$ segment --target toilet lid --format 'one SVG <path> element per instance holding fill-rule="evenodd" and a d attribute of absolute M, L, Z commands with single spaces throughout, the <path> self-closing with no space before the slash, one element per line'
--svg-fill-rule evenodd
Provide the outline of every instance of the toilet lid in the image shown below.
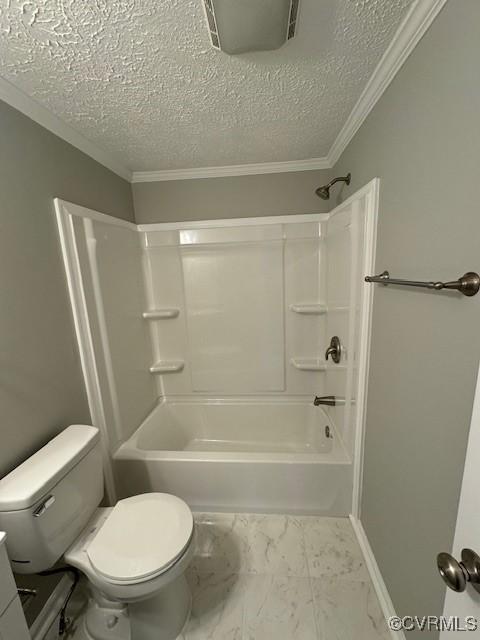
<path fill-rule="evenodd" d="M 109 580 L 131 582 L 141 581 L 165 569 L 180 557 L 191 539 L 193 528 L 193 517 L 188 505 L 174 495 L 160 493 L 152 493 L 139 495 L 119 501 L 86 550 L 87 554 L 94 569 Z"/>

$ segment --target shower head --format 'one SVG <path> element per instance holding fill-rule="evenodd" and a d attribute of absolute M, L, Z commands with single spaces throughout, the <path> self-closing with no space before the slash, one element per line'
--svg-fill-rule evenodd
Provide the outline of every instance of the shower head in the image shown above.
<path fill-rule="evenodd" d="M 329 193 L 330 186 L 326 185 L 328 186 L 323 186 L 316 189 L 315 193 L 321 198 L 327 201 L 330 197 L 330 191 Z"/>
<path fill-rule="evenodd" d="M 327 201 L 330 197 L 330 190 L 331 186 L 338 182 L 344 182 L 349 186 L 351 179 L 351 174 L 349 173 L 344 177 L 338 177 L 333 179 L 326 185 L 317 188 L 315 192 L 317 196 Z"/>

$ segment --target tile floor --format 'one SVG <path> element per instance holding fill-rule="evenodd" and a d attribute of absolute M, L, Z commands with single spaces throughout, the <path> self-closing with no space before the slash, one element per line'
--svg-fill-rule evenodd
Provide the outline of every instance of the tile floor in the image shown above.
<path fill-rule="evenodd" d="M 390 636 L 352 528 L 348 518 L 327 518 L 272 515 L 220 514 L 196 514 L 196 554 L 187 576 L 193 592 L 192 614 L 183 635 L 183 640 L 387 640 Z M 75 640 L 84 637 L 75 634 Z"/>
<path fill-rule="evenodd" d="M 194 595 L 192 615 L 184 634 L 186 640 L 387 640 L 390 636 L 352 528 L 348 518 L 297 517 L 274 515 L 197 514 L 197 553 L 187 575 Z"/>

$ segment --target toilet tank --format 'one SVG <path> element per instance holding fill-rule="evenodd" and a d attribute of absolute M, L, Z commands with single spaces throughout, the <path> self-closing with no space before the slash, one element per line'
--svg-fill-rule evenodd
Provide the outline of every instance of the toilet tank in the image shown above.
<path fill-rule="evenodd" d="M 7 533 L 7 550 L 13 570 L 18 573 L 37 573 L 52 567 L 73 542 L 85 526 L 102 499 L 103 493 L 103 472 L 99 433 L 97 428 L 85 425 L 71 425 L 0 481 L 0 530 Z"/>

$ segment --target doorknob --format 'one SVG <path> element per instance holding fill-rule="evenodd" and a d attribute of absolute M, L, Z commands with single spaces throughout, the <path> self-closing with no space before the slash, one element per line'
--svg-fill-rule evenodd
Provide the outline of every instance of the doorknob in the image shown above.
<path fill-rule="evenodd" d="M 473 550 L 465 548 L 461 553 L 461 562 L 458 562 L 453 556 L 448 553 L 442 552 L 437 555 L 437 568 L 442 578 L 448 587 L 457 592 L 463 592 L 466 588 L 467 583 L 470 582 L 475 590 L 480 593 L 480 558 Z"/>

